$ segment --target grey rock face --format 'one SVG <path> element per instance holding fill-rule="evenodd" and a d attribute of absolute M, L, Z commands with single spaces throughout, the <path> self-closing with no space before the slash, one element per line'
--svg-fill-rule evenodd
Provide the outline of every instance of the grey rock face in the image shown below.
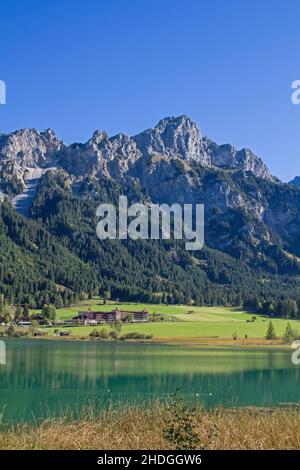
<path fill-rule="evenodd" d="M 98 149 L 96 144 L 91 146 L 89 142 L 86 144 L 79 144 L 75 143 L 65 148 L 59 155 L 59 166 L 72 175 L 78 177 L 90 175 L 94 175 L 96 167 L 100 166 L 99 155 Z M 103 163 L 103 173 L 105 173 L 105 166 Z"/>
<path fill-rule="evenodd" d="M 135 180 L 142 186 L 153 200 L 157 201 L 189 203 L 204 202 L 209 206 L 215 204 L 224 212 L 227 208 L 248 207 L 260 218 L 266 209 L 258 198 L 246 197 L 228 183 L 215 180 L 204 188 L 199 172 L 194 168 L 217 169 L 233 172 L 239 170 L 273 182 L 274 180 L 264 163 L 249 150 L 245 149 L 239 150 L 229 144 L 219 145 L 203 136 L 197 125 L 188 117 L 183 115 L 179 117 L 168 117 L 162 120 L 153 128 L 132 137 L 122 134 L 110 137 L 103 131 L 97 130 L 85 144 L 77 143 L 67 146 L 62 143 L 50 129 L 43 132 L 33 129 L 23 129 L 7 135 L 0 135 L 0 190 L 5 192 L 6 184 L 12 177 L 20 181 L 20 186 L 26 192 L 26 180 L 40 178 L 45 171 L 50 168 L 54 171 L 62 169 L 68 173 L 74 183 L 87 177 L 98 178 L 108 178 L 125 185 Z M 19 188 L 14 194 L 20 192 Z"/>
<path fill-rule="evenodd" d="M 239 169 L 247 172 L 248 171 L 254 174 L 258 177 L 271 181 L 275 180 L 262 160 L 258 157 L 249 149 L 244 149 L 238 150 L 233 146 L 229 144 L 218 145 L 207 138 L 204 138 L 204 145 L 206 152 L 209 156 L 209 160 L 212 165 L 220 168 L 233 170 L 235 169 Z"/>
<path fill-rule="evenodd" d="M 204 149 L 202 136 L 200 131 L 196 124 L 188 116 L 182 116 L 177 118 L 171 117 L 166 118 L 160 121 L 156 127 L 147 130 L 133 137 L 142 153 L 148 155 L 158 154 L 169 157 L 178 157 L 187 160 L 195 160 L 205 165 L 209 164 L 209 159 Z"/>
<path fill-rule="evenodd" d="M 61 141 L 59 141 L 53 131 L 49 129 L 44 132 L 40 132 L 35 129 L 23 129 L 12 133 L 7 136 L 2 137 L 0 149 L 0 161 L 9 160 L 14 161 L 22 167 L 26 167 L 45 166 L 48 162 L 52 162 L 55 155 L 63 145 Z"/>
<path fill-rule="evenodd" d="M 63 146 L 62 142 L 58 140 L 53 130 L 49 129 L 43 132 L 33 129 L 22 129 L 7 135 L 0 136 L 0 169 L 9 174 L 17 177 L 18 179 L 23 180 L 27 168 L 44 168 L 49 165 L 53 165 L 57 154 Z"/>
<path fill-rule="evenodd" d="M 104 132 L 100 131 L 96 131 L 91 139 L 85 144 L 73 144 L 61 151 L 59 160 L 61 167 L 76 177 L 89 175 L 96 176 L 102 176 L 115 178 L 119 178 L 123 176 L 141 155 L 133 139 L 123 134 L 119 134 L 111 138 Z"/>
<path fill-rule="evenodd" d="M 261 178 L 272 180 L 272 176 L 260 158 L 256 157 L 249 149 L 238 150 L 229 144 L 223 145 L 218 145 L 202 135 L 197 125 L 187 115 L 179 117 L 168 117 L 160 121 L 153 129 L 149 129 L 133 137 L 120 134 L 110 138 L 104 131 L 96 131 L 91 139 L 84 144 L 73 144 L 67 147 L 56 137 L 54 131 L 49 129 L 43 132 L 33 129 L 23 129 L 12 133 L 6 136 L 0 136 L 0 170 L 22 179 L 27 168 L 61 167 L 75 177 L 96 176 L 103 176 L 118 179 L 131 175 L 139 176 L 138 172 L 146 169 L 152 173 L 152 166 L 156 169 L 158 160 L 163 159 L 171 160 L 179 159 L 190 163 L 194 162 L 204 167 L 211 166 L 231 170 L 242 170 L 252 173 Z"/>

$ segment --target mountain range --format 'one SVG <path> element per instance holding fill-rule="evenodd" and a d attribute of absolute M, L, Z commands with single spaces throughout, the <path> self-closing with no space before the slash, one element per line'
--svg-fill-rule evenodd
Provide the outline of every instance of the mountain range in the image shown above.
<path fill-rule="evenodd" d="M 74 178 L 83 178 L 87 176 L 98 177 L 102 176 L 114 178 L 119 181 L 127 177 L 145 178 L 151 164 L 150 171 L 163 168 L 177 159 L 188 164 L 196 164 L 205 168 L 217 168 L 227 170 L 241 170 L 247 172 L 251 172 L 258 177 L 271 181 L 276 180 L 270 173 L 263 161 L 248 149 L 237 150 L 233 145 L 218 145 L 206 137 L 202 136 L 200 129 L 187 115 L 176 118 L 167 118 L 162 120 L 153 128 L 131 137 L 124 134 L 119 134 L 110 138 L 104 131 L 95 131 L 91 139 L 84 144 L 75 143 L 67 146 L 57 138 L 54 131 L 50 129 L 43 132 L 33 129 L 23 129 L 7 135 L 0 135 L 0 160 L 2 179 L 6 180 L 13 176 L 24 185 L 25 179 L 39 174 L 47 169 L 60 168 L 66 171 Z"/>
<path fill-rule="evenodd" d="M 120 298 L 160 300 L 165 296 L 170 301 L 186 301 L 202 303 L 233 303 L 252 295 L 254 291 L 262 297 L 275 296 L 299 296 L 300 260 L 300 177 L 287 185 L 271 174 L 264 162 L 249 149 L 239 149 L 229 144 L 219 145 L 203 135 L 197 125 L 187 116 L 164 118 L 154 127 L 134 136 L 120 134 L 109 138 L 106 132 L 96 130 L 88 142 L 65 145 L 51 129 L 41 132 L 35 129 L 22 129 L 0 137 L 0 180 L 2 249 L 0 254 L 3 267 L 0 277 L 0 288 L 6 296 L 17 295 L 19 302 L 38 292 L 53 291 L 60 289 L 73 292 L 103 289 Z M 187 253 L 179 241 L 98 241 L 95 231 L 95 213 L 97 205 L 102 202 L 116 202 L 119 194 L 126 194 L 132 202 L 177 203 L 205 203 L 205 248 L 198 252 Z M 22 265 L 21 271 L 13 267 L 7 256 L 7 248 Z M 44 261 L 38 258 L 39 249 L 45 253 Z M 49 246 L 55 247 L 53 253 L 49 251 Z M 66 269 L 73 263 L 72 271 Z"/>

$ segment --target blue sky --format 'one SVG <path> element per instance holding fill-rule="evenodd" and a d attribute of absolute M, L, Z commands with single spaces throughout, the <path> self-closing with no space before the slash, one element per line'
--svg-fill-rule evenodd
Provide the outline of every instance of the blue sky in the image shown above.
<path fill-rule="evenodd" d="M 300 107 L 291 103 L 291 82 L 300 78 L 299 46 L 300 42 L 300 2 L 296 0 L 222 0 L 42 0 L 7 0 L 1 2 L 0 53 L 0 79 L 7 83 L 7 104 L 0 107 L 0 132 L 8 132 L 22 127 L 53 128 L 66 143 L 86 141 L 95 129 L 107 130 L 110 135 L 120 132 L 134 134 L 154 125 L 165 116 L 186 114 L 196 121 L 204 133 L 219 143 L 229 142 L 240 147 L 249 147 L 265 160 L 273 173 L 285 180 L 300 174 Z"/>

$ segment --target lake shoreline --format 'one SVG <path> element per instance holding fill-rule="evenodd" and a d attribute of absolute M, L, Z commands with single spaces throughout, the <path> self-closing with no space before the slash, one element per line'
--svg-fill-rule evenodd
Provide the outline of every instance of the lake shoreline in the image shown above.
<path fill-rule="evenodd" d="M 283 343 L 281 339 L 275 340 L 267 340 L 259 338 L 240 339 L 234 340 L 227 338 L 210 338 L 206 337 L 184 338 L 155 338 L 147 340 L 145 339 L 129 339 L 125 340 L 101 339 L 91 339 L 90 337 L 77 335 L 71 336 L 66 336 L 46 335 L 44 336 L 23 336 L 17 337 L 3 336 L 3 340 L 17 340 L 21 339 L 30 340 L 37 340 L 71 342 L 91 342 L 107 344 L 131 344 L 144 345 L 149 344 L 158 345 L 173 346 L 210 348 L 215 347 L 219 348 L 226 347 L 241 349 L 255 349 L 259 348 L 268 349 L 277 349 L 287 350 L 291 349 L 291 345 Z"/>

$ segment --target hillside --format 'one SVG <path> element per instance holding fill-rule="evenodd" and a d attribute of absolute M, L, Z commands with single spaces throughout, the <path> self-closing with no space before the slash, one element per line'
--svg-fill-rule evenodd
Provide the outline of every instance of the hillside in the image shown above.
<path fill-rule="evenodd" d="M 255 295 L 262 299 L 299 298 L 300 252 L 300 189 L 281 182 L 271 174 L 262 160 L 247 149 L 238 150 L 230 144 L 220 145 L 203 136 L 197 125 L 188 116 L 162 119 L 156 127 L 132 137 L 121 134 L 110 138 L 105 132 L 97 131 L 87 143 L 67 146 L 50 130 L 41 132 L 31 128 L 0 136 L 0 188 L 4 202 L 1 207 L 1 259 L 2 263 L 1 292 L 21 302 L 27 301 L 29 296 L 41 296 L 58 291 L 77 296 L 83 291 L 93 293 L 109 292 L 114 298 L 152 302 L 222 304 L 240 305 L 243 300 Z M 117 203 L 119 194 L 127 195 L 130 202 L 165 203 L 205 203 L 205 246 L 202 251 L 186 252 L 183 242 L 147 240 L 101 241 L 96 237 L 96 207 L 103 202 Z"/>

